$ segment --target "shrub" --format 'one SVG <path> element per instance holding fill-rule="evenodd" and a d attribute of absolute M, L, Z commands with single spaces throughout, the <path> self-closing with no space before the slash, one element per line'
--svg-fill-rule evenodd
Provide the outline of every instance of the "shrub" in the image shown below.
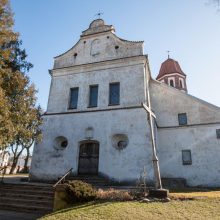
<path fill-rule="evenodd" d="M 133 198 L 127 191 L 117 190 L 110 188 L 112 189 L 105 190 L 105 191 L 101 189 L 98 190 L 97 195 L 97 199 L 103 200 L 114 201 L 128 201 L 133 199 Z"/>
<path fill-rule="evenodd" d="M 68 196 L 68 199 L 70 203 L 78 203 L 91 201 L 95 199 L 96 197 L 96 190 L 89 184 L 81 181 L 75 180 L 73 181 L 68 181 L 66 184 L 66 188 Z"/>

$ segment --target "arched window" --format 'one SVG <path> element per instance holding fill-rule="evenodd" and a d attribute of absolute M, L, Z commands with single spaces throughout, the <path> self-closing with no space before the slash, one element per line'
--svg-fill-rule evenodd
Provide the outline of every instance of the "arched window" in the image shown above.
<path fill-rule="evenodd" d="M 174 82 L 172 78 L 170 81 L 170 86 L 174 87 Z"/>

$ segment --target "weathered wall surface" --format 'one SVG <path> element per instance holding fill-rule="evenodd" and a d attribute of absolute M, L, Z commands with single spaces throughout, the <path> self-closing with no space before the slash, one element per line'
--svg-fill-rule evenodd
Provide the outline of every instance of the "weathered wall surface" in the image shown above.
<path fill-rule="evenodd" d="M 143 42 L 131 42 L 123 40 L 114 35 L 114 28 L 110 25 L 105 25 L 103 19 L 97 19 L 91 23 L 88 29 L 82 33 L 81 38 L 75 46 L 65 53 L 55 58 L 54 69 L 50 71 L 52 78 L 47 111 L 44 117 L 44 123 L 42 127 L 43 135 L 43 141 L 35 145 L 30 174 L 31 180 L 55 180 L 72 167 L 75 175 L 78 171 L 79 143 L 87 138 L 85 134 L 88 128 L 93 128 L 93 140 L 99 141 L 100 147 L 98 172 L 118 181 L 135 181 L 146 166 L 148 180 L 153 181 L 152 154 L 146 111 L 141 108 L 141 102 L 146 102 L 147 80 L 150 76 L 146 68 L 147 59 L 143 54 Z M 157 117 L 158 128 L 157 133 L 158 153 L 162 177 L 186 178 L 189 185 L 202 185 L 215 186 L 220 185 L 220 164 L 218 159 L 220 155 L 220 140 L 216 138 L 216 129 L 220 127 L 220 108 L 212 105 L 178 90 L 150 79 L 150 93 L 153 110 Z M 113 82 L 120 82 L 120 105 L 114 106 L 109 106 L 109 84 Z M 98 84 L 98 106 L 94 108 L 88 108 L 89 98 L 89 85 Z M 128 146 L 121 151 L 115 148 L 112 139 L 115 134 L 125 134 L 128 138 Z M 74 87 L 79 87 L 78 105 L 76 109 L 68 109 L 70 89 Z M 182 150 L 191 150 L 192 156 L 192 165 L 182 165 Z M 61 136 L 67 138 L 68 146 L 64 149 L 57 149 L 55 139 Z M 184 126 L 178 126 L 178 113 L 187 113 L 188 124 Z"/>
<path fill-rule="evenodd" d="M 69 50 L 63 54 L 59 56 L 55 57 L 54 69 L 59 68 L 90 63 L 98 62 L 107 60 L 118 59 L 126 57 L 136 56 L 143 55 L 143 41 L 135 42 L 124 40 L 117 37 L 112 29 L 107 27 L 106 31 L 106 25 L 98 22 L 97 23 L 98 26 L 94 28 L 90 28 L 91 32 L 87 35 L 81 37 L 79 41 Z M 97 33 L 96 29 L 100 29 Z"/>
<path fill-rule="evenodd" d="M 219 160 L 220 152 L 220 139 L 217 139 L 216 134 L 216 129 L 220 129 L 220 110 L 219 108 L 200 100 L 168 86 L 151 80 L 150 87 L 153 109 L 157 117 L 158 131 L 158 152 L 160 163 L 162 177 L 180 178 L 181 177 L 186 179 L 189 185 L 193 186 L 197 185 L 214 186 L 220 186 L 220 164 Z M 182 165 L 182 150 L 191 150 L 192 160 L 192 165 Z M 187 113 L 188 125 L 184 126 L 178 126 L 178 113 Z"/>
<path fill-rule="evenodd" d="M 82 113 L 66 115 L 53 115 L 44 117 L 43 138 L 42 142 L 36 145 L 34 149 L 32 164 L 30 174 L 32 180 L 55 180 L 72 167 L 75 174 L 77 174 L 78 168 L 79 142 L 85 140 L 85 131 L 87 127 L 94 127 L 94 135 L 93 139 L 99 141 L 100 145 L 99 160 L 99 172 L 118 181 L 134 181 L 138 179 L 145 165 L 148 172 L 148 180 L 152 181 L 153 177 L 151 164 L 152 152 L 146 113 L 141 107 L 136 109 L 107 111 L 105 112 L 98 112 Z M 113 134 L 126 134 L 128 137 L 128 144 L 126 148 L 120 151 L 113 147 L 112 138 Z M 68 139 L 68 147 L 64 150 L 56 150 L 54 146 L 54 139 L 61 135 Z"/>
<path fill-rule="evenodd" d="M 187 113 L 188 120 L 188 124 L 196 124 L 205 123 L 220 122 L 220 108 L 206 102 L 202 100 L 187 94 L 157 81 L 152 80 L 150 84 L 151 85 L 150 90 L 151 95 L 152 99 L 152 106 L 153 110 L 157 115 L 158 126 L 178 126 L 178 113 Z"/>
<path fill-rule="evenodd" d="M 162 177 L 185 178 L 190 186 L 195 186 L 199 185 L 204 186 L 220 186 L 220 164 L 219 160 L 220 150 L 220 140 L 216 138 L 216 129 L 220 127 L 220 123 L 217 125 L 210 125 L 204 126 L 188 127 L 168 129 L 158 129 L 158 136 L 159 137 L 158 144 L 158 151 L 160 162 L 161 171 Z M 182 165 L 182 150 L 191 150 L 192 160 L 192 165 Z"/>
<path fill-rule="evenodd" d="M 42 127 L 43 134 L 43 138 L 42 142 L 35 145 L 30 174 L 31 180 L 55 180 L 72 167 L 74 174 L 78 173 L 79 150 L 80 142 L 86 139 L 85 133 L 88 128 L 93 128 L 94 135 L 92 139 L 98 141 L 100 145 L 98 172 L 118 181 L 136 181 L 139 177 L 145 166 L 148 173 L 148 180 L 153 180 L 151 162 L 151 146 L 149 134 L 149 128 L 147 120 L 146 113 L 141 106 L 141 102 L 146 101 L 146 77 L 145 66 L 147 59 L 143 54 L 143 42 L 131 42 L 120 39 L 114 35 L 112 26 L 105 25 L 103 20 L 99 19 L 91 23 L 90 28 L 83 32 L 79 42 L 75 46 L 65 53 L 55 58 L 54 69 L 50 71 L 52 79 L 47 111 L 44 117 L 44 123 Z M 109 106 L 109 84 L 115 82 L 120 82 L 120 105 Z M 89 85 L 98 85 L 98 106 L 94 108 L 88 108 L 89 100 Z M 116 149 L 113 145 L 113 136 L 117 134 L 128 136 L 128 145 L 125 149 L 121 150 Z M 70 88 L 79 87 L 78 102 L 77 109 L 69 109 Z M 55 139 L 61 136 L 67 138 L 68 144 L 66 149 L 57 149 Z"/>
<path fill-rule="evenodd" d="M 109 83 L 116 82 L 120 82 L 120 105 L 115 106 L 115 108 L 121 107 L 140 106 L 141 102 L 145 100 L 144 83 L 144 71 L 143 58 L 137 60 L 125 60 L 122 65 L 120 62 L 112 67 L 109 63 L 101 67 L 97 67 L 93 70 L 93 66 L 80 70 L 76 69 L 59 71 L 55 72 L 52 81 L 49 100 L 48 105 L 47 113 L 53 113 L 69 111 L 73 111 L 92 110 L 88 107 L 89 101 L 89 85 L 99 85 L 98 92 L 98 106 L 92 109 L 99 110 L 101 109 L 112 108 L 112 106 L 108 106 L 109 98 Z M 76 110 L 69 110 L 68 108 L 70 92 L 70 88 L 74 87 L 79 87 L 78 106 Z"/>

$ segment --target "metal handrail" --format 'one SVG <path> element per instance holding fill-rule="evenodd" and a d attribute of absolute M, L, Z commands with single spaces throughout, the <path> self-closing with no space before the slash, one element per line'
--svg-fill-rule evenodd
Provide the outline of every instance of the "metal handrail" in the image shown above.
<path fill-rule="evenodd" d="M 55 188 L 61 181 L 65 180 L 65 177 L 71 172 L 73 168 L 72 168 L 66 172 L 53 186 Z"/>

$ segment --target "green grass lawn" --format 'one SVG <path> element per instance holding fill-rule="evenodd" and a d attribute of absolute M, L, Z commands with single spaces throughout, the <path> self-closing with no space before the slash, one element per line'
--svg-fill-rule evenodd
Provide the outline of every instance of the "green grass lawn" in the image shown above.
<path fill-rule="evenodd" d="M 168 219 L 188 219 L 211 220 L 220 219 L 220 198 L 210 197 L 204 198 L 198 197 L 197 199 L 180 201 L 181 200 L 172 200 L 171 202 L 163 203 L 159 202 L 143 203 L 137 201 L 121 202 L 92 202 L 62 210 L 51 214 L 40 219 L 43 220 L 95 220 L 99 219 L 102 220 L 136 220 L 134 219 L 141 220 L 153 220 L 161 219 L 159 220 Z"/>

